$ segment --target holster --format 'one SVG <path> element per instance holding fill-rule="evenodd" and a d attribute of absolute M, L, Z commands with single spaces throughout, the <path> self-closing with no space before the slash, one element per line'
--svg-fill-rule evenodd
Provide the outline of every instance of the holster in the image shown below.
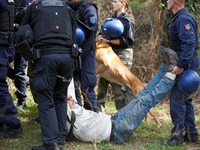
<path fill-rule="evenodd" d="M 77 56 L 79 57 L 75 58 L 75 69 L 78 70 L 82 69 L 82 61 L 81 56 Z"/>
<path fill-rule="evenodd" d="M 33 46 L 33 60 L 35 61 L 41 58 L 41 51 L 37 46 Z"/>
<path fill-rule="evenodd" d="M 79 47 L 77 44 L 73 44 L 71 52 L 71 56 L 74 57 L 75 63 L 75 69 L 78 70 L 82 69 L 82 61 L 81 57 L 82 49 L 80 48 Z"/>
<path fill-rule="evenodd" d="M 33 59 L 33 52 L 26 40 L 22 41 L 21 43 L 17 44 L 16 48 L 19 53 L 23 56 L 26 61 L 28 61 L 32 59 Z"/>

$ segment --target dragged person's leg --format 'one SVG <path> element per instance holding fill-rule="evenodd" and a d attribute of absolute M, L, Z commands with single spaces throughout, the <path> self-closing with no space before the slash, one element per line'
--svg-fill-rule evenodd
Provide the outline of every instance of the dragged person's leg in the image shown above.
<path fill-rule="evenodd" d="M 122 109 L 123 110 L 118 112 L 112 117 L 116 120 L 114 122 L 115 124 L 115 131 L 114 143 L 122 143 L 126 141 L 131 137 L 135 130 L 141 123 L 144 118 L 152 107 L 153 107 L 163 99 L 168 93 L 172 88 L 175 82 L 175 75 L 173 74 L 174 75 L 173 80 L 169 78 L 166 76 L 164 76 L 156 86 L 151 92 L 152 93 L 148 93 L 144 96 L 139 96 L 141 97 L 136 96 L 127 106 Z"/>
<path fill-rule="evenodd" d="M 144 88 L 147 90 L 141 90 L 139 95 L 138 93 L 135 98 L 126 106 L 120 111 L 115 114 L 112 118 L 113 121 L 115 125 L 113 126 L 114 138 L 111 142 L 118 143 L 122 143 L 126 141 L 131 137 L 135 130 L 141 123 L 144 118 L 151 108 L 151 107 L 155 107 L 157 103 L 159 103 L 169 92 L 172 88 L 174 86 L 175 82 L 176 75 L 171 72 L 166 72 L 162 77 L 163 71 L 161 68 L 149 84 Z M 170 58 L 174 58 L 174 62 L 176 61 L 177 63 L 177 58 L 175 53 L 166 56 L 171 56 Z M 173 63 L 169 63 L 169 67 L 170 67 L 175 64 Z M 167 70 L 170 68 L 166 68 L 163 70 Z M 160 79 L 158 83 L 158 81 L 156 78 Z M 159 78 L 161 74 L 162 78 Z M 173 57 L 170 55 L 174 55 L 174 57 Z"/>

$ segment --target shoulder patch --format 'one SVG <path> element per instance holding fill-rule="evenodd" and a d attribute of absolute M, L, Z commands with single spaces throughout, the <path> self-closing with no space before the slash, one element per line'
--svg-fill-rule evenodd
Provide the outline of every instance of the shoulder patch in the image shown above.
<path fill-rule="evenodd" d="M 190 24 L 185 24 L 184 27 L 185 25 L 185 29 L 189 31 L 191 28 Z"/>
<path fill-rule="evenodd" d="M 94 17 L 90 17 L 89 19 L 91 24 L 95 24 L 95 18 Z"/>

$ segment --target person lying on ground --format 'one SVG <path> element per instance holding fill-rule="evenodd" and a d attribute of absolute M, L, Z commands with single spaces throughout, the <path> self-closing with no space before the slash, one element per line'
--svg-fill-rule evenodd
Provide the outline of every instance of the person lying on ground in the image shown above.
<path fill-rule="evenodd" d="M 172 88 L 175 82 L 176 75 L 171 72 L 173 68 L 177 63 L 177 54 L 172 50 L 168 48 L 161 47 L 160 49 L 162 53 L 163 58 L 163 62 L 160 67 L 159 70 L 152 80 L 152 81 L 147 84 L 145 88 L 141 90 L 131 102 L 122 109 L 112 116 L 101 112 L 97 113 L 87 110 L 79 106 L 73 98 L 69 94 L 67 99 L 68 107 L 68 114 L 69 120 L 75 121 L 73 129 L 73 134 L 78 140 L 90 142 L 100 142 L 104 140 L 109 141 L 112 143 L 123 143 L 127 141 L 132 136 L 134 132 L 140 124 L 151 108 L 156 106 L 168 93 Z M 71 124 L 67 122 L 68 129 L 70 128 Z M 71 118 L 72 113 L 75 114 L 75 118 Z"/>

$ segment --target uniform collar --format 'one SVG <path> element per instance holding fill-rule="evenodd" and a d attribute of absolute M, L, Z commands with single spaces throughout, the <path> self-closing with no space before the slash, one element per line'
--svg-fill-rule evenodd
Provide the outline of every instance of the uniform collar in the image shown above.
<path fill-rule="evenodd" d="M 183 8 L 176 13 L 175 15 L 178 15 L 183 12 L 188 12 L 187 8 L 185 7 Z"/>
<path fill-rule="evenodd" d="M 175 14 L 173 16 L 171 20 L 174 20 L 172 19 L 183 12 L 188 12 L 187 8 L 185 7 L 180 10 Z"/>

